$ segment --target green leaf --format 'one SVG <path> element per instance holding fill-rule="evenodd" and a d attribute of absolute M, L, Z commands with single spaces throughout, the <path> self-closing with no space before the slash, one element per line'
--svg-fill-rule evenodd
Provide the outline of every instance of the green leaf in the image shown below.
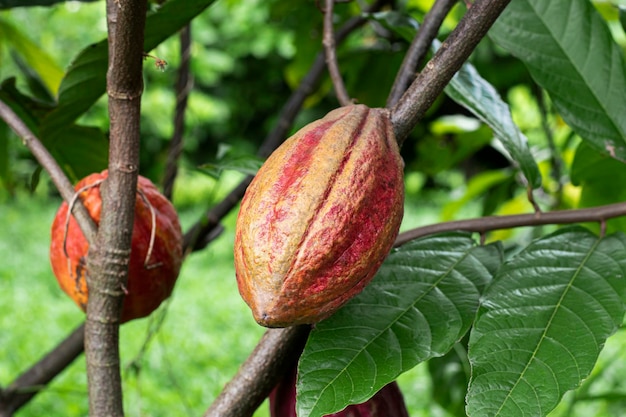
<path fill-rule="evenodd" d="M 509 106 L 505 103 L 492 85 L 481 77 L 471 64 L 464 64 L 444 90 L 449 97 L 464 107 L 489 126 L 493 131 L 495 136 L 503 145 L 513 163 L 519 167 L 532 188 L 537 188 L 541 186 L 541 175 L 535 160 L 531 153 L 525 136 L 513 121 Z M 439 42 L 435 40 L 435 45 L 439 46 Z"/>
<path fill-rule="evenodd" d="M 217 162 L 204 164 L 199 167 L 199 170 L 215 179 L 218 179 L 224 171 L 234 171 L 249 175 L 255 175 L 263 163 L 262 159 L 252 155 L 248 156 L 238 156 L 234 157 L 228 156 L 221 159 Z"/>
<path fill-rule="evenodd" d="M 439 119 L 430 125 L 430 131 L 436 134 L 427 134 L 421 138 L 416 147 L 417 152 L 416 163 L 420 170 L 428 175 L 433 176 L 440 172 L 456 167 L 461 162 L 465 160 L 482 148 L 490 143 L 493 138 L 491 130 L 485 125 L 474 119 L 468 119 L 476 122 L 478 128 L 472 131 L 457 133 L 451 131 L 438 134 L 442 129 L 442 125 L 438 123 Z M 434 159 L 433 155 L 438 155 Z"/>
<path fill-rule="evenodd" d="M 607 337 L 616 331 L 624 315 L 623 298 L 626 272 L 626 236 L 620 233 L 600 239 L 581 226 L 562 229 L 533 243 L 501 267 L 492 284 L 484 294 L 476 323 L 470 334 L 469 357 L 472 368 L 472 378 L 469 389 L 467 410 L 470 417 L 491 416 L 544 416 L 556 406 L 565 392 L 576 387 L 591 371 Z"/>
<path fill-rule="evenodd" d="M 26 36 L 23 32 L 13 25 L 0 18 L 0 39 L 4 39 L 13 50 L 20 55 L 27 64 L 35 71 L 46 87 L 52 94 L 56 94 L 63 76 L 63 71 L 49 54 Z"/>
<path fill-rule="evenodd" d="M 514 174 L 512 170 L 506 169 L 481 172 L 475 175 L 468 181 L 465 192 L 460 198 L 451 201 L 443 206 L 441 213 L 442 220 L 447 221 L 454 219 L 457 213 L 470 202 L 478 199 L 496 186 L 509 181 Z"/>
<path fill-rule="evenodd" d="M 372 14 L 371 17 L 376 21 L 383 25 L 387 29 L 395 33 L 409 43 L 413 40 L 419 27 L 419 23 L 411 17 L 405 14 L 400 13 L 396 11 L 387 11 L 383 12 L 377 12 Z"/>
<path fill-rule="evenodd" d="M 541 175 L 535 160 L 528 146 L 526 138 L 513 121 L 509 107 L 502 99 L 494 87 L 479 75 L 475 67 L 466 62 L 443 91 L 453 100 L 467 109 L 492 129 L 496 138 L 502 143 L 510 158 L 521 170 L 531 187 L 536 188 L 541 186 Z M 374 19 L 406 40 L 411 42 L 417 31 L 419 24 L 411 18 L 395 12 L 381 12 L 373 15 Z M 440 47 L 441 42 L 435 39 L 432 48 L 434 52 Z"/>
<path fill-rule="evenodd" d="M 606 23 L 588 0 L 517 0 L 510 3 L 489 33 L 495 41 L 525 63 L 536 82 L 548 91 L 555 106 L 563 118 L 573 130 L 596 149 L 610 153 L 612 157 L 626 162 L 626 119 L 623 111 L 626 106 L 626 71 L 622 52 L 612 38 Z"/>
<path fill-rule="evenodd" d="M 105 93 L 106 83 L 106 74 L 108 63 L 107 40 L 106 39 L 84 49 L 71 64 L 61 84 L 57 108 L 49 114 L 44 121 L 42 128 L 43 135 L 52 136 L 60 133 L 63 128 L 74 121 L 87 110 Z M 155 12 L 148 15 L 146 23 L 144 46 L 144 51 L 149 52 L 170 36 L 177 32 L 213 3 L 216 0 L 170 0 L 165 3 Z"/>
<path fill-rule="evenodd" d="M 612 158 L 608 154 L 598 152 L 586 142 L 581 142 L 576 151 L 571 169 L 571 184 L 582 187 L 578 203 L 578 207 L 592 207 L 620 202 L 626 200 L 626 165 Z M 626 231 L 626 217 L 617 217 L 606 222 L 607 231 Z M 594 223 L 591 227 L 598 229 L 598 225 Z"/>
<path fill-rule="evenodd" d="M 108 142 L 100 129 L 86 126 L 72 125 L 64 130 L 62 138 L 58 137 L 51 141 L 45 141 L 44 143 L 56 160 L 66 173 L 72 182 L 76 182 L 86 176 L 92 173 L 101 171 L 107 167 L 108 163 Z"/>
<path fill-rule="evenodd" d="M 38 128 L 40 121 L 52 108 L 50 104 L 38 101 L 21 93 L 16 86 L 16 79 L 12 77 L 3 81 L 0 85 L 0 98 L 13 110 L 35 135 L 39 133 Z"/>
<path fill-rule="evenodd" d="M 100 129 L 72 124 L 64 129 L 63 136 L 48 137 L 39 137 L 42 143 L 55 158 L 57 162 L 69 177 L 75 182 L 88 174 L 102 170 L 107 166 L 108 154 L 108 142 Z M 49 112 L 50 107 L 47 103 L 42 103 L 20 93 L 15 86 L 15 79 L 7 79 L 0 87 L 0 97 L 29 127 L 35 135 L 39 133 L 37 129 L 43 117 Z"/>
<path fill-rule="evenodd" d="M 470 368 L 467 356 L 467 335 L 463 340 L 455 344 L 453 348 L 445 356 L 433 358 L 428 361 L 428 368 L 432 383 L 432 399 L 453 416 L 466 417 L 465 408 L 465 399 L 470 378 Z"/>
<path fill-rule="evenodd" d="M 500 245 L 477 246 L 468 233 L 453 233 L 416 240 L 391 253 L 372 282 L 357 296 L 330 318 L 317 324 L 311 334 L 299 363 L 299 379 L 297 385 L 297 408 L 299 417 L 319 417 L 341 410 L 347 405 L 365 401 L 403 372 L 430 358 L 443 355 L 465 334 L 473 322 L 481 293 L 501 263 L 502 249 Z"/>

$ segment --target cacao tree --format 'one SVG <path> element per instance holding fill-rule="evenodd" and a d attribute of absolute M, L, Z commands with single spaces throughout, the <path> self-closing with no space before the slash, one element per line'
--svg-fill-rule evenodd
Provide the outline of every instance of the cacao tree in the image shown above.
<path fill-rule="evenodd" d="M 42 358 L 0 384 L 0 416 L 28 413 L 28 403 L 84 352 L 90 415 L 124 416 L 123 390 L 119 346 L 124 301 L 132 271 L 133 225 L 150 218 L 153 227 L 143 235 L 159 235 L 159 214 L 136 214 L 135 203 L 142 201 L 140 172 L 160 183 L 168 199 L 185 169 L 219 177 L 227 169 L 245 174 L 224 195 L 183 228 L 182 251 L 172 263 L 186 263 L 190 254 L 206 252 L 220 233 L 236 234 L 223 219 L 235 212 L 262 161 L 299 128 L 338 107 L 372 108 L 389 125 L 404 161 L 405 217 L 396 238 L 397 227 L 371 226 L 364 218 L 378 215 L 376 204 L 351 217 L 355 227 L 384 233 L 389 242 L 367 265 L 367 286 L 347 293 L 339 309 L 304 312 L 297 307 L 305 289 L 297 287 L 282 295 L 289 320 L 259 323 L 290 327 L 268 329 L 218 396 L 189 408 L 208 416 L 252 416 L 274 388 L 288 391 L 287 408 L 277 407 L 275 390 L 271 415 L 326 416 L 358 404 L 384 400 L 399 405 L 395 381 L 420 364 L 427 364 L 433 397 L 449 415 L 499 416 L 593 415 L 585 405 L 591 404 L 597 415 L 616 415 L 624 394 L 615 378 L 597 367 L 606 344 L 619 337 L 625 306 L 626 244 L 622 179 L 626 160 L 626 72 L 624 64 L 626 13 L 621 1 L 567 0 L 377 1 L 235 2 L 207 0 L 170 0 L 153 4 L 138 0 L 95 2 L 106 22 L 107 38 L 69 51 L 71 63 L 65 70 L 16 22 L 41 8 L 72 7 L 60 0 L 0 0 L 0 41 L 17 73 L 2 79 L 0 93 L 0 175 L 7 197 L 17 192 L 22 178 L 34 189 L 43 170 L 67 204 L 89 244 L 88 256 L 69 269 L 84 273 L 89 293 L 85 321 L 56 346 L 40 346 Z M 102 198 L 102 218 L 90 218 L 88 203 L 72 185 L 88 175 L 108 169 L 108 176 L 98 185 Z M 263 187 L 253 188 L 262 200 L 273 182 L 299 180 L 299 170 L 264 170 Z M 208 81 L 205 68 L 220 65 L 210 46 L 245 63 Z M 233 102 L 227 122 L 203 120 L 212 96 Z M 168 90 L 173 98 L 173 121 L 163 122 L 153 95 L 156 90 Z M 274 35 L 284 52 L 272 55 L 253 40 Z M 334 242 L 344 236 L 330 234 L 319 240 L 315 252 L 332 254 Z M 177 37 L 180 57 L 160 56 L 155 49 Z M 250 37 L 238 45 L 231 24 L 254 26 Z M 344 194 L 321 193 L 337 207 L 354 207 Z M 455 192 L 432 204 L 427 190 L 453 187 Z M 434 206 L 441 216 L 426 221 L 415 215 L 423 205 Z M 368 147 L 369 160 L 382 157 L 393 146 Z M 385 177 L 398 163 L 380 164 L 370 176 Z M 53 259 L 61 258 L 69 236 L 59 230 L 53 237 L 63 247 Z M 339 146 L 327 157 L 344 160 L 353 149 Z M 237 7 L 251 8 L 250 22 L 237 21 Z M 259 242 L 255 237 L 236 242 L 242 253 Z M 162 69 L 175 78 L 168 87 L 157 83 Z M 251 274 L 239 279 L 254 283 L 264 274 L 250 267 Z M 342 181 L 358 190 L 363 182 L 348 174 Z M 338 277 L 311 277 L 315 289 Z M 273 244 L 259 246 L 263 256 L 274 259 Z M 166 123 L 170 137 L 158 137 L 157 123 Z M 302 211 L 289 207 L 284 215 L 299 217 Z M 412 396 L 408 383 L 402 388 L 406 399 Z M 359 138 L 364 123 L 351 128 Z M 239 313 L 252 316 L 242 302 Z M 358 269 L 354 259 L 343 268 Z M 321 215 L 317 224 L 334 221 Z M 217 26 L 223 39 L 213 40 Z M 239 269 L 248 267 L 236 256 Z"/>

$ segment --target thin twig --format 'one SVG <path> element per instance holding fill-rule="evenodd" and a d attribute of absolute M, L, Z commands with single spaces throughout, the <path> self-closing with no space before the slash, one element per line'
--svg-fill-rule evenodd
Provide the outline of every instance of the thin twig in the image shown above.
<path fill-rule="evenodd" d="M 501 216 L 490 216 L 479 218 L 447 222 L 430 225 L 410 230 L 400 234 L 396 240 L 395 246 L 399 246 L 417 238 L 438 233 L 453 231 L 466 231 L 484 233 L 495 230 L 534 226 L 568 224 L 591 222 L 598 222 L 602 223 L 609 219 L 626 215 L 626 203 L 616 203 L 608 205 L 589 208 L 525 214 Z"/>
<path fill-rule="evenodd" d="M 0 100 L 0 116 L 15 132 L 21 139 L 42 166 L 49 174 L 53 182 L 59 191 L 64 200 L 69 204 L 72 200 L 75 193 L 74 188 L 56 161 L 40 141 L 10 107 Z M 71 212 L 75 217 L 89 245 L 94 243 L 97 231 L 97 227 L 89 215 L 87 210 L 81 201 L 71 206 Z"/>
<path fill-rule="evenodd" d="M 401 66 L 397 74 L 387 101 L 387 109 L 396 105 L 412 81 L 414 80 L 417 70 L 423 61 L 445 18 L 451 9 L 457 2 L 457 0 L 437 0 L 429 12 L 425 15 L 423 23 L 419 28 L 405 56 Z"/>
<path fill-rule="evenodd" d="M 184 122 L 188 99 L 193 83 L 190 64 L 191 60 L 191 26 L 187 25 L 182 30 L 180 34 L 180 49 L 181 59 L 176 86 L 176 102 L 174 120 L 174 132 L 171 141 L 167 158 L 163 181 L 163 193 L 170 201 L 172 197 L 174 183 L 176 178 L 178 169 L 177 164 L 183 149 L 184 127 Z"/>
<path fill-rule="evenodd" d="M 335 39 L 333 21 L 333 9 L 335 0 L 325 0 L 324 16 L 323 45 L 325 53 L 326 63 L 335 91 L 338 101 L 343 107 L 353 103 L 349 96 L 347 91 L 338 66 L 335 43 Z"/>
<path fill-rule="evenodd" d="M 457 26 L 444 42 L 434 56 L 426 65 L 397 104 L 392 110 L 391 118 L 397 140 L 401 145 L 411 131 L 427 111 L 455 74 L 461 67 L 498 17 L 511 0 L 476 0 L 466 13 Z"/>

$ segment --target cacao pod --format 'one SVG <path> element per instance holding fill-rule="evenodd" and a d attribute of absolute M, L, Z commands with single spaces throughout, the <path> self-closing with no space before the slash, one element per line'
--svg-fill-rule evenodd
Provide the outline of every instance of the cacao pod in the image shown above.
<path fill-rule="evenodd" d="M 315 323 L 329 316 L 367 285 L 389 252 L 397 235 L 402 218 L 404 193 L 403 164 L 387 112 L 383 109 L 371 109 L 363 105 L 352 105 L 333 110 L 323 118 L 304 127 L 287 140 L 267 159 L 246 191 L 237 220 L 234 250 L 236 275 L 240 293 L 253 312 L 254 319 L 263 326 L 276 327 Z"/>
<path fill-rule="evenodd" d="M 328 417 L 409 417 L 401 390 L 395 381 L 386 385 L 371 398 L 364 403 L 347 406 L 344 410 L 325 416 Z M 270 417 L 297 417 L 296 412 L 296 374 L 295 370 L 287 375 L 277 385 L 270 394 L 269 399 Z"/>
<path fill-rule="evenodd" d="M 147 178 L 139 176 L 137 186 L 139 191 L 136 196 L 134 223 L 126 293 L 121 314 L 121 322 L 147 316 L 159 306 L 163 300 L 170 296 L 179 273 L 182 261 L 182 234 L 177 213 L 172 205 Z M 67 221 L 68 204 L 63 202 L 56 214 L 51 231 L 50 258 L 53 272 L 62 290 L 70 296 L 84 312 L 86 308 L 88 295 L 86 280 L 86 259 L 89 245 L 73 216 Z M 79 196 L 95 223 L 99 224 L 101 213 L 101 198 L 99 181 L 107 178 L 108 170 L 93 174 L 84 178 L 76 184 L 75 191 L 93 185 L 81 192 Z M 152 235 L 154 240 L 150 249 Z"/>

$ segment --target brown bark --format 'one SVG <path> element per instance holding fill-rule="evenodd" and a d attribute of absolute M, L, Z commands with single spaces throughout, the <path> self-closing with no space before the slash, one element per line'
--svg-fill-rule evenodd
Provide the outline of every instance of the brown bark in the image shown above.
<path fill-rule="evenodd" d="M 87 280 L 89 295 L 85 328 L 85 349 L 87 364 L 90 416 L 124 416 L 119 358 L 119 319 L 127 276 L 134 217 L 135 198 L 139 165 L 139 139 L 140 101 L 142 90 L 143 37 L 147 6 L 145 0 L 107 0 L 107 19 L 109 26 L 109 63 L 107 75 L 107 91 L 109 102 L 110 133 L 109 176 L 101 186 L 103 200 L 101 221 L 95 245 L 90 245 L 88 259 L 89 274 Z"/>

